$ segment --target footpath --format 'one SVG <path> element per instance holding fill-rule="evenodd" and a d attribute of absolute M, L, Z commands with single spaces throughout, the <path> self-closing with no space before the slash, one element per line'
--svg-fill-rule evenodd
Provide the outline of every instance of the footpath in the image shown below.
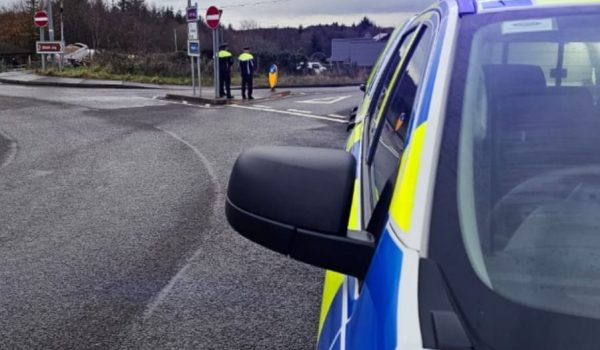
<path fill-rule="evenodd" d="M 200 92 L 196 87 L 196 96 L 193 95 L 193 90 L 191 86 L 149 84 L 124 81 L 55 77 L 38 75 L 28 71 L 12 71 L 8 72 L 0 73 L 0 83 L 6 84 L 30 86 L 51 87 L 83 88 L 90 89 L 152 89 L 166 91 L 164 98 L 170 100 L 179 101 L 196 104 L 202 104 L 221 105 L 241 102 L 241 96 L 236 88 L 233 88 L 236 98 L 231 100 L 215 97 L 214 87 L 203 87 Z M 281 91 L 273 93 L 268 89 L 254 89 L 254 95 L 255 99 L 278 98 L 289 95 L 290 91 Z"/>

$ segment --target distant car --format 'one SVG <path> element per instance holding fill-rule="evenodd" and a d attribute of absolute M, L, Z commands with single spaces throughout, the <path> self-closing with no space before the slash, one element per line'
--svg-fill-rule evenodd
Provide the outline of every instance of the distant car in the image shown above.
<path fill-rule="evenodd" d="M 312 73 L 319 74 L 320 74 L 327 70 L 327 67 L 323 66 L 320 62 L 310 62 L 304 63 L 306 62 L 301 62 L 301 63 L 297 65 L 296 70 L 300 71 L 301 70 L 305 70 L 305 69 Z"/>
<path fill-rule="evenodd" d="M 228 188 L 226 214 L 231 226 L 248 239 L 295 259 L 327 270 L 318 335 L 317 349 L 553 350 L 557 349 L 599 349 L 600 307 L 600 155 L 598 151 L 600 62 L 600 0 L 442 0 L 409 21 L 392 41 L 370 82 L 345 151 L 303 147 L 260 147 L 244 151 L 234 166 Z"/>

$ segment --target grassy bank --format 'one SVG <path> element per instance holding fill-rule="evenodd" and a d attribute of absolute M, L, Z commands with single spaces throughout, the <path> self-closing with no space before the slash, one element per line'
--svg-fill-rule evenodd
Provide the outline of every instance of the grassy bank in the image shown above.
<path fill-rule="evenodd" d="M 94 66 L 82 67 L 66 68 L 61 72 L 57 70 L 51 69 L 45 71 L 37 70 L 37 74 L 60 77 L 91 79 L 110 80 L 167 85 L 191 85 L 191 77 L 156 75 L 134 74 L 124 74 L 114 73 L 110 66 L 106 66 L 92 65 Z M 339 84 L 358 84 L 366 81 L 366 74 L 360 74 L 354 77 L 330 74 L 325 73 L 318 75 L 292 75 L 280 74 L 278 86 L 293 85 L 316 85 Z M 257 87 L 264 87 L 268 86 L 268 78 L 266 74 L 260 75 L 256 74 L 253 84 Z M 212 86 L 213 82 L 212 76 L 212 72 L 207 73 L 203 72 L 202 81 L 202 86 Z M 236 86 L 241 84 L 241 77 L 234 73 L 232 77 L 232 85 Z"/>

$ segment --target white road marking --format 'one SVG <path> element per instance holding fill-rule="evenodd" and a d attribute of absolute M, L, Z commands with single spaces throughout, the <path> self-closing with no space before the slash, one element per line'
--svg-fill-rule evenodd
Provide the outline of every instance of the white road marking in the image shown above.
<path fill-rule="evenodd" d="M 333 118 L 311 114 L 293 112 L 274 109 L 259 108 L 257 107 L 237 105 L 228 105 L 231 107 L 236 108 L 253 110 L 258 111 L 262 111 L 282 114 L 298 116 L 310 118 L 314 119 L 325 120 L 333 122 L 342 123 L 346 123 L 346 121 L 343 121 L 336 118 Z"/>
<path fill-rule="evenodd" d="M 16 157 L 17 152 L 18 148 L 17 143 L 5 132 L 1 130 L 0 131 L 0 135 L 4 138 L 10 143 L 9 148 L 8 154 L 5 159 L 4 163 L 0 164 L 0 169 L 1 169 L 5 167 L 11 163 Z"/>
<path fill-rule="evenodd" d="M 345 116 L 337 114 L 328 114 L 329 117 L 342 119 L 347 120 L 348 118 L 348 116 Z"/>
<path fill-rule="evenodd" d="M 287 111 L 291 112 L 307 114 L 312 114 L 312 111 L 303 110 L 293 109 L 287 109 Z"/>
<path fill-rule="evenodd" d="M 327 97 L 315 99 L 300 101 L 296 101 L 297 103 L 314 104 L 334 104 L 342 101 L 351 97 L 353 96 L 351 95 L 346 95 L 348 96 L 344 96 L 334 97 L 336 96 L 331 97 Z"/>
<path fill-rule="evenodd" d="M 166 130 L 159 127 L 153 127 L 166 134 L 187 147 L 197 156 L 209 175 L 210 180 L 216 191 L 217 197 L 212 204 L 212 215 L 209 220 L 208 227 L 213 230 L 216 224 L 215 219 L 221 215 L 221 209 L 224 205 L 225 201 L 222 187 L 219 181 L 216 170 L 212 165 L 207 157 L 195 146 L 171 131 Z M 188 258 L 185 264 L 169 282 L 160 291 L 147 305 L 142 317 L 146 321 L 163 302 L 169 294 L 177 282 L 185 275 L 191 264 L 195 260 L 204 252 L 204 248 L 200 247 L 192 256 Z"/>
<path fill-rule="evenodd" d="M 254 104 L 253 106 L 261 108 L 269 109 L 273 109 L 273 107 L 264 105 Z"/>

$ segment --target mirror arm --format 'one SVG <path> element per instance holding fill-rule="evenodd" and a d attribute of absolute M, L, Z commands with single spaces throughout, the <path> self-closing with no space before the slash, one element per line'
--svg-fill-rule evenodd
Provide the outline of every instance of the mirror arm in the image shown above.
<path fill-rule="evenodd" d="M 366 231 L 349 231 L 346 236 L 340 236 L 315 232 L 273 221 L 246 211 L 236 206 L 228 199 L 226 207 L 226 215 L 233 228 L 252 241 L 297 260 L 322 268 L 353 276 L 362 279 L 366 276 L 376 246 L 375 237 Z"/>
<path fill-rule="evenodd" d="M 313 265 L 356 277 L 363 280 L 366 275 L 375 251 L 375 239 L 371 234 L 363 231 L 350 231 L 346 237 L 342 237 L 318 233 L 300 229 L 298 229 L 293 241 L 292 248 L 289 255 L 293 258 Z"/>

